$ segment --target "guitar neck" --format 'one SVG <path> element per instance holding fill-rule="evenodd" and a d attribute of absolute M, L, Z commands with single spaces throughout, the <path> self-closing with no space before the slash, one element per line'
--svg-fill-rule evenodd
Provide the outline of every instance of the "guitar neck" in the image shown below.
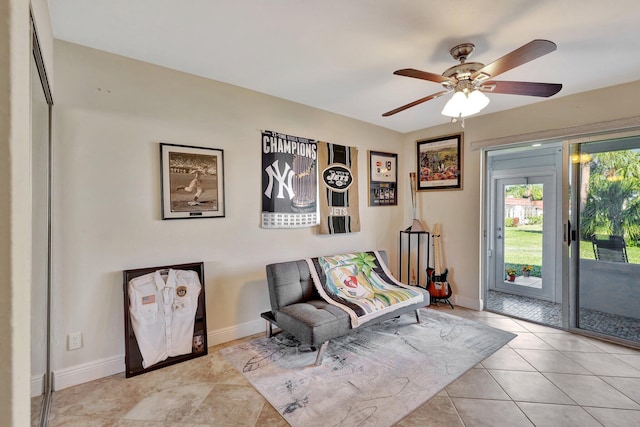
<path fill-rule="evenodd" d="M 439 226 L 435 226 L 433 237 L 434 241 L 434 271 L 436 275 L 441 275 L 442 271 L 440 260 L 440 237 Z"/>

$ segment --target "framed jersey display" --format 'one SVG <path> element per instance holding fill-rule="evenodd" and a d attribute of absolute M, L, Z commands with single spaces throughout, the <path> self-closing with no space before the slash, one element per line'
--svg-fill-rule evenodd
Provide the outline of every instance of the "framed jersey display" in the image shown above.
<path fill-rule="evenodd" d="M 127 378 L 170 365 L 206 355 L 208 351 L 204 283 L 204 267 L 202 262 L 185 264 L 125 270 L 123 287 L 124 293 L 125 347 L 125 374 Z"/>

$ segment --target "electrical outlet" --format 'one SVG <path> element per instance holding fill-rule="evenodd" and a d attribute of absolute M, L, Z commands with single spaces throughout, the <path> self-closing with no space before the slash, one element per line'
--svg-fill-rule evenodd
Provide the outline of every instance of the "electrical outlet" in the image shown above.
<path fill-rule="evenodd" d="M 81 332 L 77 332 L 75 333 L 69 333 L 68 336 L 68 350 L 72 350 L 79 349 L 82 347 L 82 334 Z"/>

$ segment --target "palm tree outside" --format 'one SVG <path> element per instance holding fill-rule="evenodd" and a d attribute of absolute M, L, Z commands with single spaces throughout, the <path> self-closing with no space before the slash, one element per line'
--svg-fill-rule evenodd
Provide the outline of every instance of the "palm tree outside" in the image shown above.
<path fill-rule="evenodd" d="M 580 193 L 580 225 L 581 257 L 594 259 L 591 241 L 592 236 L 597 234 L 622 236 L 626 243 L 629 262 L 640 263 L 640 150 L 634 149 L 594 153 L 582 166 L 582 176 L 583 186 Z"/>

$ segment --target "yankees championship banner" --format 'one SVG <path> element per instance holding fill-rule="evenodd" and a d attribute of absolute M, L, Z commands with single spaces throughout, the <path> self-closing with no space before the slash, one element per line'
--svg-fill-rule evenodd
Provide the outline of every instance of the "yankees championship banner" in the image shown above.
<path fill-rule="evenodd" d="M 295 228 L 316 226 L 318 222 L 317 211 L 317 144 L 314 140 L 268 131 L 262 131 L 262 228 Z"/>
<path fill-rule="evenodd" d="M 357 176 L 357 148 L 322 142 L 318 142 L 318 161 L 320 173 L 320 234 L 340 234 L 360 231 L 358 187 Z"/>

